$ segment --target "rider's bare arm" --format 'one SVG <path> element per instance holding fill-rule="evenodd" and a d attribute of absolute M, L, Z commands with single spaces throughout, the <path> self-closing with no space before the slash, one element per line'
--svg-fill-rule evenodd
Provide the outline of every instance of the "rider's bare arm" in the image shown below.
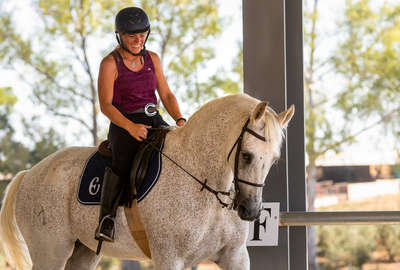
<path fill-rule="evenodd" d="M 155 72 L 157 83 L 157 90 L 161 100 L 167 111 L 175 121 L 182 117 L 178 104 L 177 100 L 175 96 L 170 89 L 164 75 L 161 62 L 159 57 L 156 53 L 149 51 L 151 57 L 155 68 Z M 183 125 L 185 121 L 178 121 L 177 125 Z"/>

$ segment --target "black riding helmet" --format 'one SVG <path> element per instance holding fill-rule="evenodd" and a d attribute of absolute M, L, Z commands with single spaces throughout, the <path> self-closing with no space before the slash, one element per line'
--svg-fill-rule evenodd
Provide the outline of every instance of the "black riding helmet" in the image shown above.
<path fill-rule="evenodd" d="M 116 38 L 118 42 L 123 49 L 127 51 L 131 54 L 135 56 L 144 56 L 145 52 L 145 44 L 147 40 L 150 33 L 150 22 L 148 17 L 146 13 L 141 9 L 137 7 L 130 7 L 120 10 L 118 13 L 115 20 L 115 28 Z M 131 34 L 142 33 L 147 31 L 147 35 L 144 44 L 143 48 L 140 53 L 136 54 L 127 49 L 118 35 L 127 33 Z"/>

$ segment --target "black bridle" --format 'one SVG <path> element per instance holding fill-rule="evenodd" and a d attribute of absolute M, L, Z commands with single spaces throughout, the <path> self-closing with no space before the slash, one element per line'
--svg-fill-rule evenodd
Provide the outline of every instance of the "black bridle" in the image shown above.
<path fill-rule="evenodd" d="M 233 203 L 233 209 L 236 209 L 238 205 L 238 197 L 240 193 L 240 190 L 239 183 L 241 183 L 252 186 L 257 187 L 261 187 L 261 188 L 265 186 L 265 183 L 261 184 L 254 183 L 240 179 L 238 175 L 239 167 L 239 158 L 242 146 L 243 138 L 244 134 L 247 132 L 252 135 L 258 139 L 264 141 L 265 143 L 266 139 L 265 137 L 258 134 L 252 130 L 248 128 L 248 125 L 250 121 L 250 119 L 248 119 L 243 127 L 241 132 L 238 138 L 235 142 L 230 151 L 228 155 L 227 160 L 228 162 L 234 148 L 237 146 L 236 155 L 235 153 L 234 175 L 234 180 L 233 180 L 235 188 L 235 195 Z"/>
<path fill-rule="evenodd" d="M 201 192 L 205 189 L 215 195 L 215 196 L 223 208 L 236 209 L 238 205 L 238 195 L 240 194 L 240 190 L 239 183 L 241 183 L 252 186 L 257 187 L 264 187 L 266 183 L 260 184 L 254 183 L 240 179 L 238 176 L 239 158 L 242 146 L 243 138 L 244 134 L 247 132 L 255 137 L 260 140 L 265 142 L 266 138 L 258 134 L 252 130 L 247 127 L 251 119 L 248 119 L 243 127 L 239 136 L 232 147 L 228 155 L 227 160 L 228 162 L 234 148 L 237 146 L 237 150 L 235 156 L 234 173 L 234 177 L 233 181 L 235 189 L 235 195 L 230 204 L 224 202 L 220 197 L 220 195 L 226 196 L 230 196 L 232 192 L 226 191 L 219 191 L 214 189 L 207 184 L 207 178 L 203 182 L 189 172 L 184 168 L 156 147 L 152 145 L 149 141 L 145 140 L 145 142 L 151 146 L 157 151 L 172 162 L 195 180 L 202 186 L 200 190 Z M 149 130 L 157 129 L 158 128 L 153 128 Z"/>

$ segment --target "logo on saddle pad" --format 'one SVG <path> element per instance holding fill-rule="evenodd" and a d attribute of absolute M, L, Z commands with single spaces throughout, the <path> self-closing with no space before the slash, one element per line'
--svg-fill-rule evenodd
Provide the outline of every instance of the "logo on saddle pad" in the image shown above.
<path fill-rule="evenodd" d="M 93 178 L 90 182 L 88 191 L 90 195 L 94 196 L 99 192 L 101 185 L 100 186 L 100 181 L 99 177 L 94 177 L 96 178 Z"/>
<path fill-rule="evenodd" d="M 78 201 L 83 204 L 88 205 L 96 205 L 100 204 L 101 192 L 105 170 L 106 167 L 111 167 L 111 158 L 103 156 L 96 150 L 88 159 L 82 173 L 78 190 Z M 162 165 L 161 153 L 153 151 L 150 158 L 148 169 L 144 178 L 143 182 L 137 190 L 137 201 L 139 202 L 144 199 L 147 194 L 149 193 L 156 183 L 161 173 Z"/>

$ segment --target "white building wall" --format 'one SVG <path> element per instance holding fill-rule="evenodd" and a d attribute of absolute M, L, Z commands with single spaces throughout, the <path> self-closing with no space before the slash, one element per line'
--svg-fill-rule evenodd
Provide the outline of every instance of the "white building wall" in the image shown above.
<path fill-rule="evenodd" d="M 383 195 L 398 194 L 400 189 L 400 183 L 398 178 L 393 180 L 377 180 L 376 182 L 360 183 L 356 183 L 348 184 L 347 190 L 348 200 L 351 201 L 360 201 L 368 199 L 371 197 Z"/>

